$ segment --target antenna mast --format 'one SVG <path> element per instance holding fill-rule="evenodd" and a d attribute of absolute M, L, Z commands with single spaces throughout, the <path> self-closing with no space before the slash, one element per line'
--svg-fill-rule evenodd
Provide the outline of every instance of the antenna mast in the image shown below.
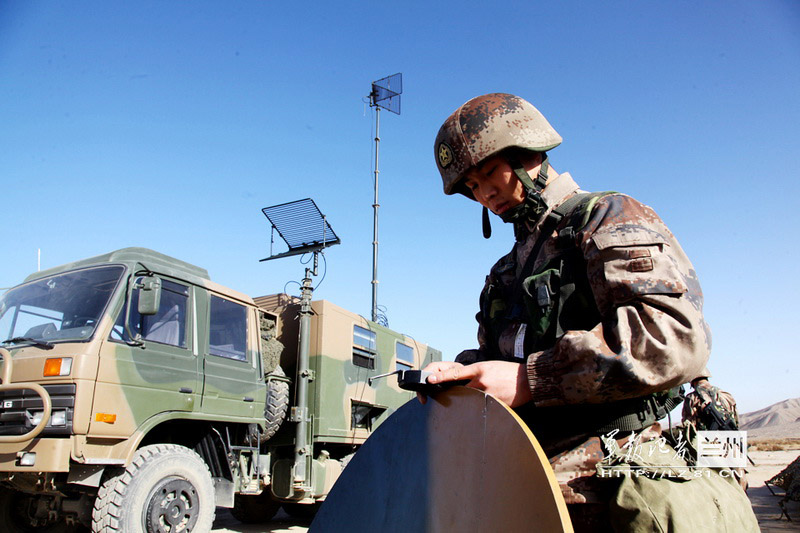
<path fill-rule="evenodd" d="M 318 256 L 327 247 L 340 244 L 340 240 L 333 230 L 326 218 L 312 199 L 305 199 L 263 208 L 262 212 L 270 222 L 272 229 L 270 256 L 260 260 L 265 261 L 296 255 L 309 253 L 313 254 L 313 267 L 305 269 L 305 275 L 301 285 L 299 340 L 297 363 L 297 372 L 296 405 L 293 409 L 293 421 L 298 423 L 295 428 L 295 461 L 292 473 L 294 486 L 299 488 L 298 492 L 311 492 L 313 448 L 311 426 L 312 420 L 309 414 L 309 385 L 313 378 L 313 373 L 310 369 L 310 339 L 312 310 L 311 305 L 313 289 L 311 276 L 317 276 Z M 288 251 L 274 255 L 272 247 L 275 231 L 282 238 L 288 247 Z"/>
<path fill-rule="evenodd" d="M 380 136 L 379 132 L 380 122 L 380 109 L 383 108 L 395 114 L 400 114 L 400 95 L 402 91 L 402 74 L 398 73 L 373 82 L 370 95 L 370 107 L 376 107 L 375 151 L 373 219 L 373 269 L 372 290 L 372 304 L 371 319 L 374 323 L 379 321 L 377 298 L 377 291 L 378 281 L 377 277 L 378 265 L 378 212 L 379 206 L 378 195 L 379 173 L 378 165 Z M 388 324 L 384 315 L 381 321 L 384 325 Z"/>

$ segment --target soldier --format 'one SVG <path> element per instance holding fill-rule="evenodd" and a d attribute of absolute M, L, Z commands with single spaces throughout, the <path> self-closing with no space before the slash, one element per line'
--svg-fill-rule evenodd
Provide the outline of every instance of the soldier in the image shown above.
<path fill-rule="evenodd" d="M 613 496 L 614 484 L 597 478 L 595 467 L 605 454 L 601 439 L 605 434 L 658 436 L 661 429 L 657 421 L 681 401 L 675 387 L 705 375 L 711 336 L 702 314 L 703 297 L 694 268 L 673 235 L 650 207 L 619 193 L 585 194 L 568 173 L 556 173 L 546 154 L 563 140 L 534 105 L 515 95 L 495 93 L 477 97 L 460 106 L 442 125 L 435 140 L 435 157 L 447 195 L 459 193 L 483 206 L 484 236 L 490 235 L 489 210 L 514 227 L 516 241 L 511 251 L 493 266 L 480 297 L 478 348 L 461 352 L 454 362 L 436 362 L 425 368 L 434 372 L 429 383 L 463 380 L 514 407 L 531 428 L 550 459 L 577 530 L 603 531 L 609 527 L 607 503 Z"/>

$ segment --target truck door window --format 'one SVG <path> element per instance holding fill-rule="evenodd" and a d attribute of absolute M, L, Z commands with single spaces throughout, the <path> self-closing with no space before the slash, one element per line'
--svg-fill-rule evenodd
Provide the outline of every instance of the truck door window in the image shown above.
<path fill-rule="evenodd" d="M 406 370 L 414 368 L 414 351 L 412 347 L 396 341 L 396 370 Z"/>
<path fill-rule="evenodd" d="M 375 369 L 376 343 L 376 332 L 354 325 L 353 334 L 353 356 L 352 360 L 354 365 L 370 369 Z"/>
<path fill-rule="evenodd" d="M 138 291 L 133 291 L 130 315 L 130 326 L 134 334 L 139 333 L 144 340 L 183 348 L 187 348 L 186 333 L 186 325 L 189 291 L 187 286 L 166 280 L 162 280 L 162 293 L 158 314 L 150 316 L 143 316 L 138 313 Z M 125 306 L 121 310 L 110 336 L 110 340 L 128 341 L 128 335 L 124 328 L 125 314 Z"/>
<path fill-rule="evenodd" d="M 247 310 L 244 306 L 211 294 L 210 304 L 209 352 L 214 355 L 241 361 L 247 361 Z"/>

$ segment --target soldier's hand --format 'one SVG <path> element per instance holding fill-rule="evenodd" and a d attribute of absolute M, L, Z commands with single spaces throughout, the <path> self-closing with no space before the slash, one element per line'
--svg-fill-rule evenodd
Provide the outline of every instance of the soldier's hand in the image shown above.
<path fill-rule="evenodd" d="M 424 371 L 432 372 L 436 375 L 457 367 L 462 369 L 464 365 L 451 361 L 440 361 L 428 364 L 423 370 Z M 423 393 L 417 392 L 417 397 L 421 404 L 425 404 L 427 400 L 427 396 Z M 428 382 L 433 383 L 429 377 Z M 443 381 L 453 381 L 451 380 L 440 380 Z"/>
<path fill-rule="evenodd" d="M 700 378 L 692 381 L 691 384 L 701 401 L 703 407 L 708 404 L 713 402 L 716 395 L 717 390 L 706 378 Z"/>
<path fill-rule="evenodd" d="M 467 386 L 481 390 L 512 407 L 516 407 L 531 401 L 531 393 L 525 365 L 519 363 L 500 361 L 483 361 L 466 366 L 453 362 L 440 362 L 429 365 L 424 369 L 434 373 L 428 379 L 429 383 L 435 384 L 450 381 L 469 380 Z M 425 399 L 419 398 L 423 403 Z"/>

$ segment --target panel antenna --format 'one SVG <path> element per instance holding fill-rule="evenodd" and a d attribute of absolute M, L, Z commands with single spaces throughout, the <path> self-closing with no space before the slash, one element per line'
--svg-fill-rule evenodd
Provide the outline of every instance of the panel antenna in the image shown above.
<path fill-rule="evenodd" d="M 400 111 L 400 96 L 402 92 L 402 72 L 372 82 L 370 98 L 370 107 L 376 107 L 375 148 L 374 193 L 373 208 L 374 212 L 373 233 L 373 269 L 372 290 L 372 305 L 371 320 L 386 326 L 388 322 L 385 316 L 379 315 L 377 299 L 377 291 L 378 281 L 377 277 L 378 253 L 378 211 L 379 207 L 378 196 L 379 171 L 378 167 L 379 157 L 379 143 L 380 109 L 382 108 L 399 115 Z"/>

